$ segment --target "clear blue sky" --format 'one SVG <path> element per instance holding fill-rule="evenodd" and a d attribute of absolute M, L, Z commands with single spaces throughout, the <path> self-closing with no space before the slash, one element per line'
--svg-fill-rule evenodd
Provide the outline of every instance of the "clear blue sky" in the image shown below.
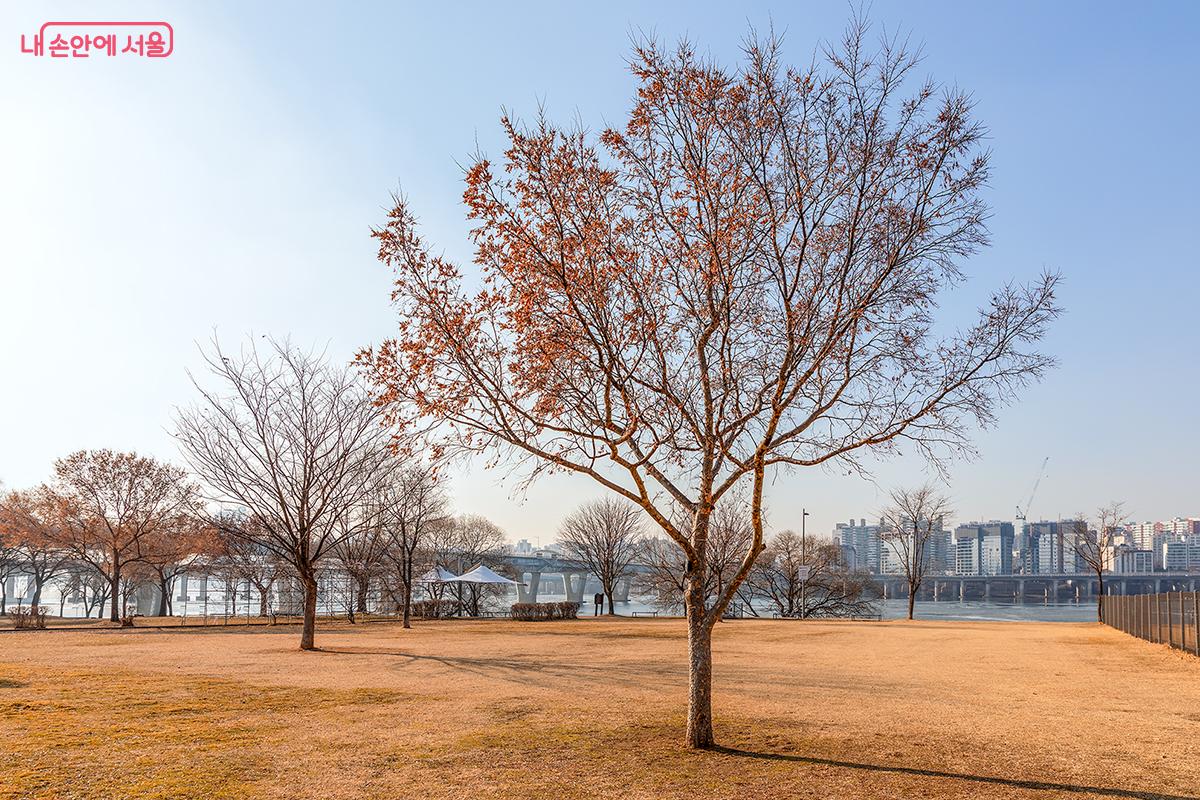
<path fill-rule="evenodd" d="M 0 479 L 14 488 L 47 478 L 54 459 L 76 448 L 107 446 L 178 458 L 168 430 L 172 408 L 194 396 L 184 370 L 197 364 L 195 344 L 215 330 L 230 343 L 251 330 L 325 344 L 341 359 L 393 328 L 386 271 L 376 263 L 367 228 L 381 220 L 390 191 L 403 186 L 431 237 L 451 256 L 467 257 L 458 164 L 476 147 L 498 153 L 500 107 L 528 116 L 542 100 L 556 118 L 579 116 L 594 127 L 622 121 L 634 85 L 623 64 L 631 32 L 644 30 L 672 40 L 684 34 L 722 60 L 732 61 L 748 24 L 785 30 L 789 58 L 806 63 L 821 40 L 839 36 L 849 12 L 847 3 L 472 4 L 454 8 L 432 4 L 134 3 L 7 3 L 0 7 L 0 272 Z M 955 465 L 950 492 L 959 518 L 1005 517 L 1026 497 L 1043 456 L 1051 460 L 1032 514 L 1054 518 L 1123 498 L 1136 519 L 1200 514 L 1200 467 L 1197 215 L 1200 4 L 882 2 L 869 11 L 874 24 L 911 33 L 926 49 L 925 72 L 974 93 L 994 151 L 992 248 L 965 265 L 973 281 L 947 300 L 946 314 L 961 313 L 1010 276 L 1025 280 L 1047 267 L 1063 271 L 1065 315 L 1046 344 L 1063 365 L 979 438 L 980 459 Z M 177 30 L 176 54 L 165 60 L 53 61 L 19 54 L 19 38 L 49 19 L 167 19 Z M 817 471 L 781 475 L 770 492 L 773 525 L 798 527 L 800 506 L 810 509 L 809 531 L 827 532 L 836 520 L 876 515 L 890 486 L 923 480 L 921 463 L 905 459 L 879 466 L 876 484 Z M 492 516 L 514 538 L 550 540 L 561 516 L 597 492 L 586 482 L 558 478 L 539 484 L 522 499 L 480 467 L 455 479 L 456 507 Z"/>

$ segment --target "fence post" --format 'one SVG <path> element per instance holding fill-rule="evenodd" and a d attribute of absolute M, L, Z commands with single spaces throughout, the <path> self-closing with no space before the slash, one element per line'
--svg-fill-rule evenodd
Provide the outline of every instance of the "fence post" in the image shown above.
<path fill-rule="evenodd" d="M 1160 644 L 1162 640 L 1161 631 L 1160 596 L 1157 592 L 1154 596 L 1154 642 Z"/>
<path fill-rule="evenodd" d="M 1196 656 L 1200 657 L 1200 592 L 1193 591 L 1193 612 L 1194 634 L 1194 651 Z"/>

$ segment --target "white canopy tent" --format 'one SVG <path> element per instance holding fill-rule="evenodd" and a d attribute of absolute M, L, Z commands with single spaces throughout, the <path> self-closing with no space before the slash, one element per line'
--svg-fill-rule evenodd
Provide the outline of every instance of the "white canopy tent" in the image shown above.
<path fill-rule="evenodd" d="M 419 583 L 440 583 L 453 582 L 459 580 L 459 577 L 447 570 L 439 566 L 436 566 L 425 573 L 414 582 Z"/>
<path fill-rule="evenodd" d="M 498 574 L 483 564 L 479 564 L 475 568 L 460 576 L 456 580 L 460 582 L 482 584 L 525 585 L 519 581 L 507 578 Z"/>

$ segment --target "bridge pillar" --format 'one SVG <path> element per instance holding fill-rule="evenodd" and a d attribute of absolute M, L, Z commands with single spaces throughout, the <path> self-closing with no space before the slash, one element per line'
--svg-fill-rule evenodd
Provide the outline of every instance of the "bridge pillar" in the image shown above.
<path fill-rule="evenodd" d="M 530 572 L 527 585 L 518 585 L 518 601 L 522 603 L 530 603 L 537 602 L 538 590 L 541 576 L 541 572 Z"/>
<path fill-rule="evenodd" d="M 587 573 L 563 573 L 565 595 L 568 602 L 582 603 L 584 590 L 587 579 Z"/>
<path fill-rule="evenodd" d="M 958 583 L 959 595 L 959 601 L 964 603 L 965 599 L 965 582 L 963 579 L 959 579 Z"/>
<path fill-rule="evenodd" d="M 985 578 L 984 583 L 984 600 L 988 602 L 991 598 L 991 581 Z"/>
<path fill-rule="evenodd" d="M 629 597 L 631 585 L 631 577 L 625 576 L 618 580 L 614 588 L 614 602 L 625 603 L 629 602 Z"/>
<path fill-rule="evenodd" d="M 1015 600 L 1020 603 L 1024 603 L 1025 597 L 1025 584 L 1024 579 L 1018 579 L 1016 582 L 1016 594 Z"/>
<path fill-rule="evenodd" d="M 934 602 L 937 602 L 939 598 L 939 582 L 935 577 L 933 583 L 933 598 Z"/>

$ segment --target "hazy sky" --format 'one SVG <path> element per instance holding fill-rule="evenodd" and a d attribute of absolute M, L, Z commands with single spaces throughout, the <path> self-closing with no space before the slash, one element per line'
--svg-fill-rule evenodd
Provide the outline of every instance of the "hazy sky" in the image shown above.
<path fill-rule="evenodd" d="M 689 37 L 721 60 L 733 61 L 749 24 L 785 30 L 789 59 L 805 64 L 821 41 L 841 34 L 847 3 L 434 4 L 90 3 L 7 2 L 0 11 L 0 477 L 11 488 L 46 479 L 54 459 L 76 449 L 105 446 L 179 459 L 168 432 L 173 408 L 195 397 L 184 370 L 197 365 L 196 342 L 216 333 L 230 345 L 253 330 L 319 344 L 341 359 L 394 329 L 387 271 L 376 262 L 368 228 L 381 221 L 390 192 L 402 186 L 422 219 L 427 238 L 463 262 L 468 257 L 459 165 L 476 147 L 498 154 L 500 108 L 528 117 L 542 100 L 559 120 L 578 115 L 593 128 L 622 122 L 634 83 L 623 65 L 632 31 Z M 922 71 L 973 92 L 993 147 L 993 247 L 964 265 L 972 281 L 945 301 L 948 315 L 972 307 L 1007 278 L 1029 279 L 1045 268 L 1062 270 L 1065 314 L 1046 343 L 1062 366 L 977 438 L 981 458 L 954 466 L 950 492 L 958 518 L 1011 518 L 1014 504 L 1024 502 L 1043 457 L 1051 457 L 1032 515 L 1053 518 L 1121 498 L 1136 519 L 1200 514 L 1197 224 L 1200 4 L 887 2 L 875 0 L 870 11 L 876 26 L 908 32 L 926 47 Z M 879 466 L 875 483 L 815 470 L 779 475 L 769 497 L 774 528 L 799 527 L 799 509 L 809 508 L 809 530 L 826 534 L 837 520 L 877 515 L 888 487 L 923 481 L 921 462 L 903 459 Z M 168 59 L 38 59 L 19 53 L 19 38 L 49 19 L 166 19 L 176 30 L 176 51 Z M 515 538 L 550 541 L 562 515 L 599 492 L 583 480 L 551 478 L 518 497 L 502 474 L 479 467 L 455 479 L 456 508 L 491 516 Z"/>

